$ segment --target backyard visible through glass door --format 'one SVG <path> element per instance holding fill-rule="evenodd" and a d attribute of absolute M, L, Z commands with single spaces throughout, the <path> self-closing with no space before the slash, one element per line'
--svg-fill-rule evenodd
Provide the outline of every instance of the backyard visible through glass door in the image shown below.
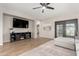
<path fill-rule="evenodd" d="M 73 20 L 60 21 L 55 22 L 55 37 L 75 37 L 77 34 L 78 30 L 78 26 L 77 19 L 73 19 Z"/>
<path fill-rule="evenodd" d="M 66 36 L 75 36 L 75 24 L 73 23 L 69 23 L 71 24 L 66 24 Z"/>

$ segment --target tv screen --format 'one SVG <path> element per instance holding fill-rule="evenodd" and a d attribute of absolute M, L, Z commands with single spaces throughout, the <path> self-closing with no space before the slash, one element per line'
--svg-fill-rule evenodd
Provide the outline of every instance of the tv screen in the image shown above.
<path fill-rule="evenodd" d="M 16 28 L 28 28 L 29 24 L 28 26 L 28 21 L 23 20 L 19 19 L 13 18 L 13 27 Z"/>

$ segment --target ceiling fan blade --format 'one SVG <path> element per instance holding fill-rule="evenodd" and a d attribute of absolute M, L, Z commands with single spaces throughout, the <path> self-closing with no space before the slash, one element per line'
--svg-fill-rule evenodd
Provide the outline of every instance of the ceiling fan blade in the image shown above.
<path fill-rule="evenodd" d="M 51 3 L 46 3 L 46 5 L 49 5 Z"/>
<path fill-rule="evenodd" d="M 40 3 L 40 5 L 44 6 L 44 3 Z"/>
<path fill-rule="evenodd" d="M 42 9 L 42 13 L 44 13 L 44 9 Z"/>
<path fill-rule="evenodd" d="M 55 8 L 47 6 L 46 8 L 54 10 L 53 9 Z"/>
<path fill-rule="evenodd" d="M 34 9 L 43 8 L 41 7 L 42 6 L 33 8 Z"/>

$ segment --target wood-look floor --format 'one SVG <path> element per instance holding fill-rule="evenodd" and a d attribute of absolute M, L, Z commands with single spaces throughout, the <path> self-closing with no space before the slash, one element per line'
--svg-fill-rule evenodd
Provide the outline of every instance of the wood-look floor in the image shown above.
<path fill-rule="evenodd" d="M 32 40 L 29 39 L 18 41 L 10 43 L 4 43 L 4 45 L 0 47 L 0 56 L 15 56 L 25 52 L 26 51 L 30 50 L 36 47 L 49 41 L 51 40 L 49 39 L 44 38 L 40 38 L 38 39 L 30 39 Z"/>

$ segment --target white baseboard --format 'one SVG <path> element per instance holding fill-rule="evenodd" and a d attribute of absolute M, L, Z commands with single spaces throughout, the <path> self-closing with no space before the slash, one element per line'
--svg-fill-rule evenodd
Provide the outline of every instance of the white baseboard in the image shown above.
<path fill-rule="evenodd" d="M 4 45 L 2 44 L 0 44 L 0 45 Z"/>
<path fill-rule="evenodd" d="M 10 40 L 6 40 L 8 41 L 3 41 L 3 43 L 10 42 Z"/>
<path fill-rule="evenodd" d="M 52 39 L 53 41 L 53 38 L 41 37 L 40 38 Z"/>

